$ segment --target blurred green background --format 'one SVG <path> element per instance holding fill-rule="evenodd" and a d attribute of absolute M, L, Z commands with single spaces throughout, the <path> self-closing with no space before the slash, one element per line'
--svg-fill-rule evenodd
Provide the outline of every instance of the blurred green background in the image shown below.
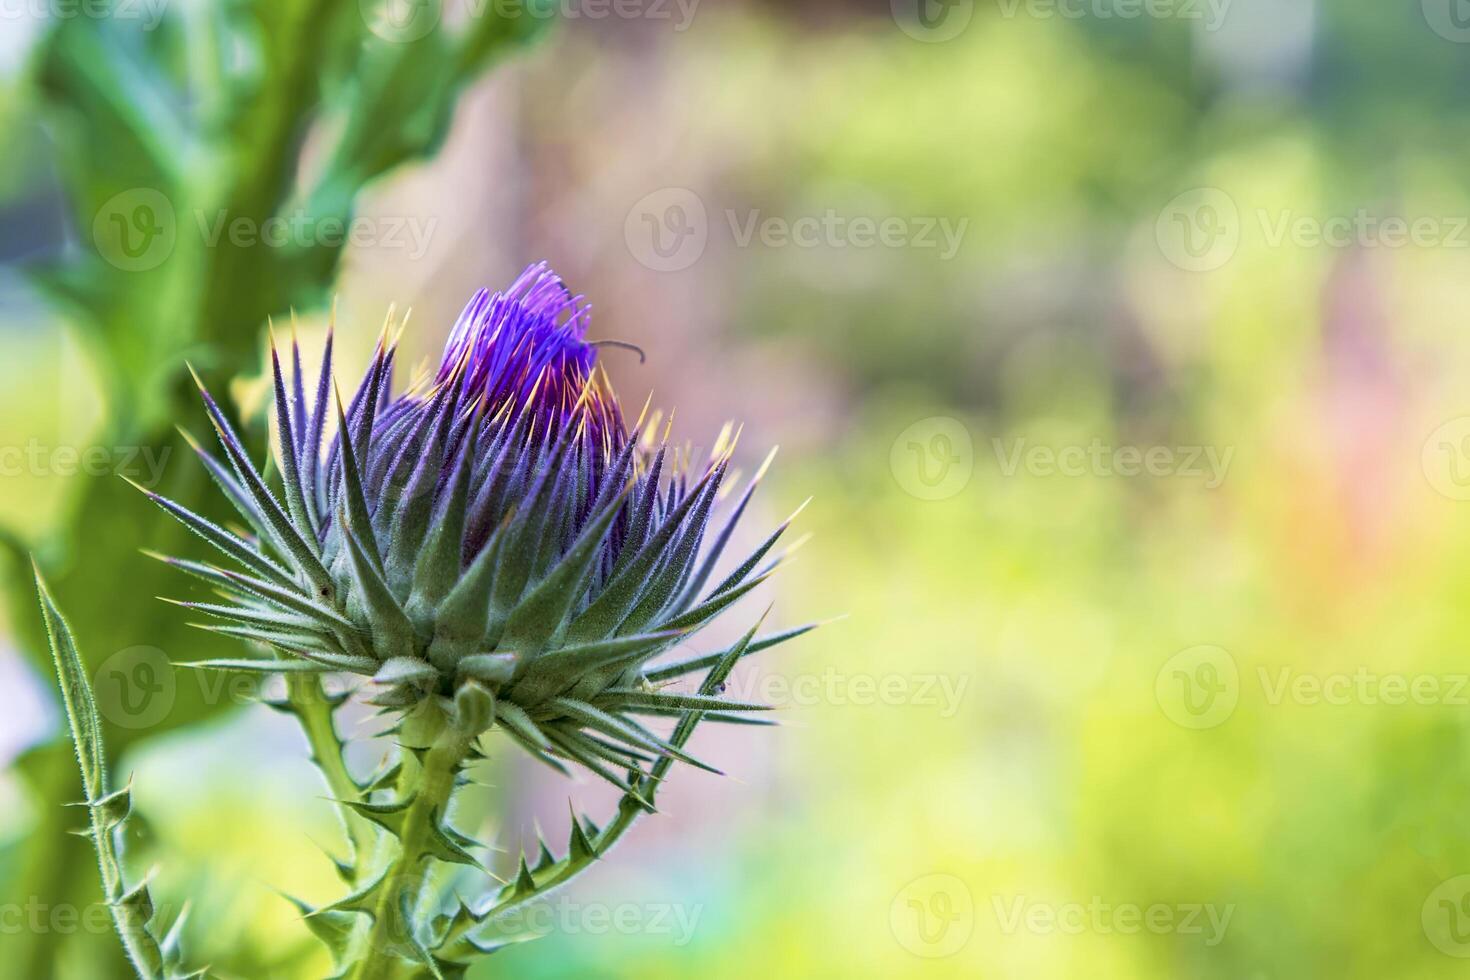
<path fill-rule="evenodd" d="M 203 642 L 152 596 L 181 592 L 133 550 L 191 546 L 112 487 L 112 468 L 188 490 L 200 477 L 168 426 L 197 423 L 181 373 L 185 356 L 234 385 L 238 410 L 258 415 L 263 319 L 297 309 L 308 350 L 322 337 L 332 296 L 348 376 L 361 365 L 390 302 L 413 307 L 412 354 L 433 357 L 465 299 L 543 257 L 594 304 L 594 336 L 638 343 L 649 359 L 603 350 L 625 404 L 677 407 L 676 431 L 700 446 L 738 418 L 747 471 L 773 443 L 782 447 L 751 534 L 814 495 L 799 524 L 814 537 L 774 586 L 722 626 L 735 635 L 772 600 L 781 625 L 846 613 L 848 617 L 742 668 L 740 688 L 782 704 L 782 730 L 699 733 L 695 748 L 735 778 L 679 770 L 662 809 L 547 913 L 552 936 L 496 956 L 477 977 L 1460 977 L 1470 949 L 1470 358 L 1469 3 L 1447 0 L 1391 5 L 1318 0 L 906 0 L 801 4 L 566 0 L 495 35 L 494 59 L 442 55 L 440 35 L 471 37 L 497 5 L 450 5 L 425 32 L 368 30 L 373 3 L 289 4 L 255 22 L 246 51 L 209 45 L 248 5 L 178 1 L 149 17 L 60 17 L 64 4 L 6 5 L 0 47 L 0 258 L 0 523 L 15 559 L 33 549 L 55 574 L 103 685 L 118 656 L 199 659 Z M 335 832 L 290 720 L 188 678 L 141 724 L 121 691 L 108 731 L 134 784 L 160 894 L 195 900 L 192 946 L 226 976 L 296 978 L 326 973 L 281 889 L 320 901 L 336 883 L 313 843 Z M 0 976 L 119 976 L 110 937 L 84 928 L 91 856 L 55 803 L 77 791 L 22 574 L 13 572 L 0 680 Z M 605 797 L 526 768 L 509 752 L 491 761 L 484 821 L 511 850 L 539 823 L 559 834 L 569 792 L 597 812 Z M 140 188 L 170 203 L 173 239 L 162 256 L 119 254 L 110 216 L 133 220 Z M 299 215 L 278 241 L 209 239 L 219 216 Z M 346 245 L 322 242 L 321 214 L 356 222 Z M 121 128 L 107 122 L 132 100 L 146 109 Z M 118 74 L 81 83 L 102 62 Z"/>

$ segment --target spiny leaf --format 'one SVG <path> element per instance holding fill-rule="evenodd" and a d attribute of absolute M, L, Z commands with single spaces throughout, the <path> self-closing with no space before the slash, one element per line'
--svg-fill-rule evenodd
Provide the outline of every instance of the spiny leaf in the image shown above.
<path fill-rule="evenodd" d="M 352 570 L 357 587 L 353 593 L 363 604 L 364 611 L 372 625 L 371 631 L 373 648 L 380 658 L 386 661 L 405 649 L 410 649 L 413 642 L 413 627 L 391 590 L 368 558 L 358 537 L 348 526 L 344 515 L 340 527 L 347 545 Z"/>
<path fill-rule="evenodd" d="M 513 697 L 531 703 L 569 688 L 582 676 L 605 667 L 627 661 L 654 656 L 664 648 L 684 635 L 681 631 L 663 631 L 654 633 L 623 636 L 564 647 L 546 653 L 533 661 L 511 691 Z"/>
<path fill-rule="evenodd" d="M 305 536 L 314 546 L 316 529 L 307 505 L 302 480 L 299 453 L 298 427 L 306 425 L 300 414 L 293 420 L 273 332 L 270 339 L 270 356 L 276 407 L 277 426 L 279 431 L 279 455 L 290 515 L 297 526 L 308 529 L 311 533 Z M 296 374 L 298 391 L 300 375 L 298 357 Z"/>
<path fill-rule="evenodd" d="M 548 726 L 544 732 L 558 752 L 579 763 L 594 774 L 617 787 L 626 794 L 642 799 L 633 788 L 629 781 L 613 773 L 602 763 L 606 757 L 593 742 L 574 730 L 561 730 Z M 644 800 L 643 804 L 650 812 L 654 812 L 652 804 Z"/>
<path fill-rule="evenodd" d="M 721 557 L 761 481 L 776 456 L 777 448 L 773 447 L 752 478 L 741 498 L 731 512 L 716 540 L 707 550 L 698 570 L 685 587 L 677 603 L 678 608 L 686 607 L 704 587 Z"/>
<path fill-rule="evenodd" d="M 427 950 L 414 927 L 416 912 L 414 905 L 414 896 L 406 889 L 399 893 L 397 905 L 395 911 L 401 918 L 401 933 L 408 941 L 414 959 L 426 968 L 436 980 L 445 980 L 445 976 L 434 956 Z"/>
<path fill-rule="evenodd" d="M 735 587 L 751 572 L 791 525 L 810 501 L 809 497 L 784 521 L 755 550 L 710 593 L 711 597 L 719 595 Z"/>
<path fill-rule="evenodd" d="M 83 779 L 84 788 L 89 799 L 99 799 L 106 795 L 106 767 L 102 741 L 100 721 L 88 678 L 70 629 L 45 584 L 37 567 L 35 578 L 66 712 Z"/>
<path fill-rule="evenodd" d="M 308 914 L 314 916 L 335 912 L 350 912 L 364 914 L 374 918 L 376 914 L 378 893 L 388 880 L 391 873 L 391 868 L 382 871 L 371 883 L 328 905 L 319 908 Z"/>
<path fill-rule="evenodd" d="M 645 582 L 658 561 L 664 557 L 664 549 L 679 529 L 689 511 L 703 495 L 702 491 L 724 471 L 722 466 L 708 472 L 692 492 L 683 499 L 638 553 L 589 606 L 573 622 L 567 632 L 568 640 L 574 642 L 601 639 L 611 634 L 626 617 L 642 596 Z"/>
<path fill-rule="evenodd" d="M 240 481 L 256 504 L 275 536 L 287 550 L 289 555 L 317 589 L 330 593 L 332 587 L 330 575 L 319 559 L 313 546 L 307 542 L 293 525 L 253 467 L 243 447 L 223 413 L 195 374 L 194 378 L 204 400 L 207 413 Z"/>
<path fill-rule="evenodd" d="M 597 855 L 595 846 L 573 810 L 571 814 L 571 825 L 569 845 L 569 858 L 571 862 L 589 861 L 595 859 Z"/>
<path fill-rule="evenodd" d="M 459 674 L 492 684 L 502 684 L 508 682 L 514 674 L 518 658 L 516 654 L 507 653 L 475 654 L 460 659 L 456 664 Z"/>
<path fill-rule="evenodd" d="M 644 729 L 587 703 L 570 698 L 560 697 L 552 700 L 549 705 L 569 718 L 613 738 L 651 750 L 661 755 L 671 755 L 687 763 L 717 774 L 722 774 L 716 769 L 690 756 Z"/>
<path fill-rule="evenodd" d="M 159 597 L 161 601 L 241 624 L 302 633 L 309 636 L 330 635 L 331 628 L 320 622 L 296 614 L 273 609 L 246 605 L 203 603 Z"/>
<path fill-rule="evenodd" d="M 529 657 L 539 653 L 562 627 L 575 602 L 585 593 L 587 579 L 614 519 L 621 511 L 625 497 L 621 495 L 607 505 L 585 528 L 557 566 L 521 600 L 509 616 L 501 642 L 511 648 L 525 651 Z"/>
<path fill-rule="evenodd" d="M 123 476 L 122 478 L 137 489 L 190 530 L 228 557 L 275 582 L 290 587 L 295 584 L 291 575 L 251 547 L 248 543 L 210 521 Z"/>
<path fill-rule="evenodd" d="M 535 879 L 523 854 L 520 859 L 518 874 L 511 888 L 511 895 L 515 898 L 524 898 L 536 893 Z"/>
<path fill-rule="evenodd" d="M 729 648 L 725 650 L 662 666 L 645 672 L 646 679 L 655 684 L 677 678 L 693 672 L 707 669 L 719 663 L 729 652 Z M 765 650 L 800 636 L 817 628 L 822 623 L 811 623 L 754 640 L 748 644 L 742 657 Z"/>
<path fill-rule="evenodd" d="M 372 420 L 370 411 L 363 423 L 362 432 L 355 436 L 349 436 L 350 430 L 341 403 L 339 392 L 335 395 L 339 427 L 339 456 L 344 495 L 344 503 L 349 527 L 371 528 L 371 518 L 362 484 L 361 473 L 357 460 L 357 453 L 367 451 L 371 436 Z M 373 537 L 369 534 L 362 546 L 374 568 L 381 571 L 384 566 Z"/>
<path fill-rule="evenodd" d="M 440 675 L 433 665 L 415 657 L 400 656 L 391 658 L 384 662 L 373 677 L 373 682 L 386 685 L 399 684 L 425 685 L 436 681 Z"/>
<path fill-rule="evenodd" d="M 477 868 L 481 867 L 480 862 L 467 852 L 464 848 L 447 830 L 441 823 L 437 809 L 431 816 L 431 824 L 426 849 L 426 854 L 441 861 Z"/>
<path fill-rule="evenodd" d="M 332 953 L 336 964 L 342 967 L 357 922 L 356 913 L 331 908 L 315 909 L 307 903 L 295 897 L 283 894 L 282 896 L 300 911 L 305 925 Z"/>
<path fill-rule="evenodd" d="M 178 662 L 174 666 L 186 668 L 221 670 L 227 672 L 250 673 L 325 673 L 339 669 L 330 665 L 302 659 L 285 660 L 240 658 L 242 659 L 221 658 L 204 661 Z"/>
<path fill-rule="evenodd" d="M 771 706 L 755 703 L 731 701 L 719 697 L 661 692 L 652 692 L 615 688 L 604 692 L 597 700 L 605 707 L 635 711 L 647 708 L 693 710 L 736 711 L 765 711 L 772 710 Z"/>
<path fill-rule="evenodd" d="M 412 798 L 390 803 L 373 803 L 361 800 L 338 800 L 334 801 L 355 811 L 396 836 L 401 833 Z"/>
<path fill-rule="evenodd" d="M 488 627 L 490 595 L 501 555 L 511 534 L 512 514 L 499 526 L 436 613 L 436 629 L 428 653 L 430 659 L 443 670 L 453 670 L 456 662 L 480 649 Z"/>
<path fill-rule="evenodd" d="M 85 790 L 91 826 L 88 836 L 97 854 L 103 894 L 108 903 L 115 929 L 130 961 L 143 980 L 162 980 L 167 963 L 159 939 L 149 930 L 154 908 L 147 876 L 131 888 L 126 887 L 122 869 L 122 836 L 118 833 L 132 804 L 129 787 L 114 793 L 109 791 L 101 729 L 95 701 L 73 634 L 37 568 L 33 568 L 37 589 Z"/>
<path fill-rule="evenodd" d="M 410 613 L 431 616 L 434 609 L 450 592 L 460 576 L 470 482 L 476 459 L 481 425 L 481 408 L 477 408 L 468 423 L 443 504 L 416 563 L 413 590 L 409 604 Z"/>
<path fill-rule="evenodd" d="M 738 586 L 716 594 L 693 609 L 671 620 L 660 624 L 661 629 L 691 630 L 703 625 L 730 605 L 764 582 L 770 573 L 768 572 Z"/>

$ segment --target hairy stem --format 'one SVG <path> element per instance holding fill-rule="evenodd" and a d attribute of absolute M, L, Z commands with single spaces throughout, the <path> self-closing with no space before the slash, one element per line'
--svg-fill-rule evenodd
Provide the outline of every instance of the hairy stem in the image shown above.
<path fill-rule="evenodd" d="M 353 980 L 388 980 L 397 973 L 403 956 L 410 956 L 413 918 L 428 882 L 427 863 L 437 820 L 445 813 L 456 782 L 457 775 L 468 754 L 473 739 L 452 726 L 446 726 L 423 756 L 416 773 L 412 758 L 405 757 L 399 785 L 399 800 L 410 800 L 399 835 L 400 852 L 390 867 L 376 903 L 366 957 L 360 961 Z"/>
<path fill-rule="evenodd" d="M 320 770 L 334 799 L 341 801 L 356 802 L 361 798 L 362 790 L 348 770 L 343 755 L 343 744 L 336 731 L 333 718 L 334 708 L 317 674 L 297 673 L 286 675 L 289 703 L 301 725 L 310 747 L 312 759 Z M 343 823 L 352 851 L 351 858 L 360 873 L 364 869 L 363 859 L 373 851 L 377 835 L 366 819 L 338 802 L 335 807 Z"/>

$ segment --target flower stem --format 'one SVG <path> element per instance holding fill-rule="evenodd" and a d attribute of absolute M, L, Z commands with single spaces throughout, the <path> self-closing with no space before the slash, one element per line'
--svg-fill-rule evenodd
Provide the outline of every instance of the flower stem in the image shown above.
<path fill-rule="evenodd" d="M 311 750 L 311 757 L 319 769 L 333 797 L 338 800 L 354 802 L 361 798 L 361 788 L 350 774 L 343 756 L 343 744 L 335 729 L 332 705 L 318 675 L 302 673 L 286 674 L 288 697 L 291 709 L 300 723 Z M 365 867 L 365 857 L 373 852 L 376 834 L 366 819 L 339 803 L 336 807 L 353 850 L 351 858 L 361 873 Z"/>
<path fill-rule="evenodd" d="M 400 845 L 398 857 L 391 863 L 378 896 L 366 953 L 353 976 L 354 980 L 387 980 L 397 974 L 403 958 L 412 956 L 413 917 L 428 881 L 427 862 L 432 834 L 436 831 L 435 822 L 445 813 L 459 771 L 474 738 L 451 726 L 446 726 L 423 754 L 418 766 L 406 757 L 398 788 L 399 799 L 410 799 L 398 837 Z"/>

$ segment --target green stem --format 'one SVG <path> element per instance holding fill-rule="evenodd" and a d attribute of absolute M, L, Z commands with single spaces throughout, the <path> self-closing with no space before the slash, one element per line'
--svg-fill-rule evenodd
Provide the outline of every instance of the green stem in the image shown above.
<path fill-rule="evenodd" d="M 288 673 L 286 677 L 289 701 L 307 739 L 313 760 L 320 770 L 334 799 L 341 801 L 356 802 L 361 798 L 362 790 L 348 770 L 343 755 L 343 744 L 335 729 L 333 717 L 334 708 L 317 674 Z M 365 871 L 363 858 L 373 852 L 377 835 L 366 819 L 339 802 L 335 807 L 343 823 L 352 851 L 351 857 L 359 873 Z"/>
<path fill-rule="evenodd" d="M 418 905 L 428 881 L 426 863 L 435 822 L 445 811 L 454 788 L 457 774 L 467 755 L 473 739 L 448 725 L 424 754 L 419 773 L 414 773 L 411 759 L 405 758 L 399 786 L 400 799 L 411 798 L 399 835 L 400 849 L 398 857 L 390 866 L 375 908 L 366 954 L 353 975 L 354 980 L 388 980 L 397 973 L 401 957 L 394 952 L 400 950 L 407 956 L 405 944 L 414 925 L 411 916 Z M 407 916 L 403 912 L 406 898 Z"/>
<path fill-rule="evenodd" d="M 98 856 L 102 883 L 115 929 L 119 936 L 129 960 L 142 980 L 163 980 L 165 966 L 162 953 L 157 942 L 148 932 L 147 914 L 152 911 L 136 904 L 121 901 L 124 891 L 123 877 L 114 839 L 114 830 L 107 827 L 100 807 L 89 804 L 91 831 Z"/>

